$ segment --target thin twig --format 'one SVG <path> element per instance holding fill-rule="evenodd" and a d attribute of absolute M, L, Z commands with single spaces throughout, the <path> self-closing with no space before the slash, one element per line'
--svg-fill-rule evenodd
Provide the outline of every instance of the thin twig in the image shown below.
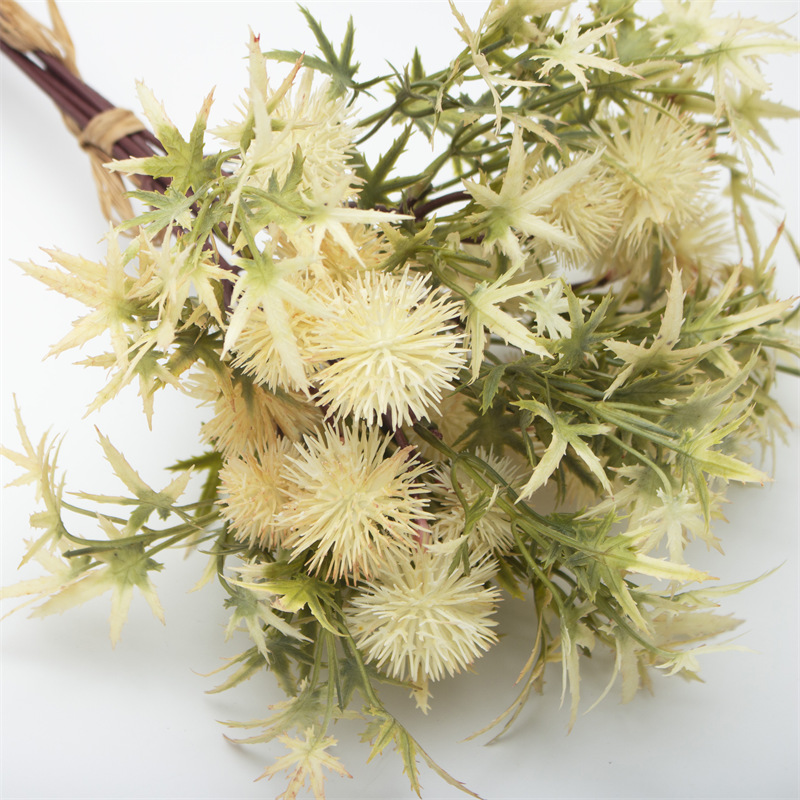
<path fill-rule="evenodd" d="M 463 191 L 455 191 L 432 199 L 427 202 L 413 207 L 413 212 L 415 219 L 420 220 L 424 218 L 429 214 L 438 209 L 452 203 L 467 201 L 471 199 L 471 195 Z"/>

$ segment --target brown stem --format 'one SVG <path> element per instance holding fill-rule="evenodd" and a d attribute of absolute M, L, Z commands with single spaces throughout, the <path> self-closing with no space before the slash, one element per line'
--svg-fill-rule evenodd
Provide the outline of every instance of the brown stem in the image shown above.
<path fill-rule="evenodd" d="M 397 428 L 393 433 L 395 440 L 400 448 L 405 448 L 410 446 L 410 443 L 404 432 L 401 428 Z"/>
<path fill-rule="evenodd" d="M 471 199 L 471 195 L 463 191 L 455 191 L 432 199 L 427 202 L 420 205 L 414 206 L 413 212 L 415 219 L 419 220 L 424 218 L 429 214 L 438 209 L 451 203 L 467 201 Z"/>

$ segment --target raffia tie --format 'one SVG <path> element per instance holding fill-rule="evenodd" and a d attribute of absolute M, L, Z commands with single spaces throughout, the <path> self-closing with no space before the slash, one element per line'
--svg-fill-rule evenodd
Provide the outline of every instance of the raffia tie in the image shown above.
<path fill-rule="evenodd" d="M 120 139 L 132 134 L 145 130 L 145 125 L 129 110 L 115 107 L 102 112 L 94 116 L 78 136 L 79 145 L 86 150 L 95 149 L 104 154 L 106 158 L 111 158 L 114 144 Z"/>
<path fill-rule="evenodd" d="M 121 175 L 110 172 L 104 166 L 113 156 L 114 143 L 127 136 L 145 130 L 145 125 L 129 110 L 115 107 L 99 113 L 92 118 L 83 130 L 73 130 L 82 149 L 88 154 L 101 208 L 106 218 L 115 224 L 122 222 L 134 215 Z"/>
<path fill-rule="evenodd" d="M 81 147 L 89 156 L 92 173 L 103 213 L 114 224 L 125 221 L 134 215 L 121 175 L 107 171 L 104 165 L 112 159 L 114 144 L 121 139 L 132 134 L 145 130 L 145 125 L 129 110 L 115 107 L 99 113 L 92 118 L 83 130 L 73 130 Z"/>

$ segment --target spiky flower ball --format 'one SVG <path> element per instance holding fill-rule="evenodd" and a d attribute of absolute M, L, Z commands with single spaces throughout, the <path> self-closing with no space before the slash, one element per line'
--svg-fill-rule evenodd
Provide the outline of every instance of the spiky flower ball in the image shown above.
<path fill-rule="evenodd" d="M 496 505 L 496 496 L 481 490 L 475 481 L 465 474 L 455 473 L 460 495 L 454 490 L 452 470 L 448 468 L 438 468 L 435 473 L 435 479 L 431 484 L 433 496 L 440 504 L 433 530 L 439 541 L 448 544 L 462 541 L 466 535 L 470 551 L 476 558 L 495 551 L 506 553 L 514 542 L 509 515 Z M 519 490 L 526 482 L 526 472 L 509 457 L 498 458 L 481 448 L 477 448 L 476 455 L 494 469 L 508 485 Z M 475 515 L 471 517 L 468 528 L 464 501 Z"/>
<path fill-rule="evenodd" d="M 333 96 L 329 84 L 313 87 L 314 69 L 304 69 L 292 87 L 299 65 L 276 91 L 270 88 L 266 66 L 266 58 L 261 52 L 258 37 L 252 35 L 249 44 L 249 87 L 243 101 L 243 116 L 241 120 L 227 123 L 215 130 L 216 135 L 241 151 L 241 164 L 235 175 L 238 193 L 246 186 L 267 190 L 274 176 L 282 185 L 292 169 L 297 151 L 302 152 L 302 168 L 299 177 L 301 187 L 306 188 L 313 179 L 327 183 L 336 180 L 344 170 L 353 139 L 353 126 L 347 120 L 349 112 L 345 98 Z"/>
<path fill-rule="evenodd" d="M 386 451 L 391 437 L 374 428 L 368 431 L 362 426 L 340 430 L 327 427 L 318 436 L 306 436 L 293 455 L 289 455 L 282 474 L 288 499 L 280 516 L 280 524 L 290 530 L 283 545 L 293 550 L 293 559 L 311 552 L 307 567 L 311 573 L 324 572 L 326 579 L 368 579 L 383 567 L 390 556 L 403 553 L 407 559 L 422 528 L 421 521 L 428 518 L 424 485 L 417 480 L 427 467 L 410 462 L 408 449 L 399 449 L 387 456 Z"/>
<path fill-rule="evenodd" d="M 225 373 L 218 373 L 206 368 L 198 368 L 194 373 L 194 380 L 188 387 L 190 394 L 204 404 L 213 404 L 214 416 L 201 428 L 201 438 L 227 457 L 234 457 L 248 453 L 259 452 L 276 446 L 281 435 L 298 442 L 303 434 L 313 430 L 322 422 L 322 416 L 318 409 L 303 400 L 302 396 L 286 391 L 274 393 L 240 375 L 233 379 Z"/>
<path fill-rule="evenodd" d="M 596 130 L 607 146 L 605 159 L 613 168 L 609 176 L 609 187 L 614 187 L 623 206 L 621 222 L 617 237 L 616 250 L 629 254 L 639 251 L 653 233 L 663 238 L 664 233 L 674 234 L 682 226 L 699 218 L 706 210 L 709 185 L 708 167 L 712 152 L 703 136 L 703 129 L 682 118 L 668 108 L 661 109 L 635 104 L 625 120 L 613 119 L 609 121 L 610 136 Z"/>
<path fill-rule="evenodd" d="M 466 576 L 460 565 L 451 570 L 452 559 L 449 555 L 420 551 L 410 558 L 396 559 L 361 593 L 352 599 L 347 615 L 347 624 L 364 656 L 391 676 L 403 680 L 409 679 L 422 686 L 461 671 L 487 650 L 498 639 L 493 630 L 496 623 L 492 618 L 500 591 L 485 585 L 493 577 L 494 569 L 490 563 L 484 562 L 473 566 Z"/>
<path fill-rule="evenodd" d="M 427 284 L 428 275 L 411 275 L 407 269 L 401 275 L 375 271 L 359 275 L 336 297 L 330 317 L 321 321 L 315 332 L 315 358 L 331 362 L 314 377 L 320 388 L 318 401 L 340 417 L 353 414 L 371 424 L 387 412 L 395 425 L 410 424 L 414 419 L 427 418 L 430 409 L 438 404 L 444 391 L 456 377 L 465 360 L 461 334 L 454 330 L 461 307 L 442 291 L 432 291 Z"/>
<path fill-rule="evenodd" d="M 299 357 L 299 369 L 293 369 L 282 356 L 280 343 L 276 339 L 272 328 L 264 322 L 262 315 L 256 314 L 249 318 L 237 339 L 234 350 L 233 366 L 240 369 L 257 383 L 273 391 L 289 390 L 296 391 L 304 391 L 308 385 L 307 376 L 313 372 L 313 366 L 307 357 L 308 349 L 307 343 L 309 332 L 316 321 L 315 316 L 297 308 L 287 308 L 286 317 L 295 340 Z"/>
<path fill-rule="evenodd" d="M 285 500 L 281 474 L 286 455 L 292 448 L 292 441 L 281 437 L 274 446 L 255 454 L 246 453 L 240 458 L 229 458 L 220 472 L 221 508 L 223 517 L 230 522 L 235 538 L 253 547 L 257 545 L 266 549 L 276 548 L 281 542 L 281 527 L 277 523 L 277 514 Z"/>
<path fill-rule="evenodd" d="M 584 179 L 575 183 L 565 192 L 554 199 L 547 215 L 548 221 L 560 227 L 581 245 L 580 249 L 551 247 L 546 244 L 534 247 L 542 256 L 550 250 L 556 255 L 557 262 L 569 268 L 582 267 L 588 261 L 599 258 L 616 234 L 623 208 L 617 187 L 614 182 L 609 180 L 608 167 L 598 158 L 599 153 L 594 156 L 576 156 L 574 163 L 591 159 L 592 168 Z M 553 167 L 543 158 L 536 167 L 542 179 L 546 180 L 555 174 Z"/>

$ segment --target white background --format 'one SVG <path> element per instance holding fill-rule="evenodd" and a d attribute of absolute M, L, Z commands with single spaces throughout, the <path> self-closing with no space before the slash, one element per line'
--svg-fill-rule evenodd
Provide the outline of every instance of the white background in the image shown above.
<path fill-rule="evenodd" d="M 762 489 L 732 489 L 727 523 L 718 527 L 727 556 L 692 548 L 690 560 L 728 582 L 746 580 L 781 564 L 775 575 L 724 603 L 726 610 L 746 619 L 739 642 L 757 652 L 709 655 L 703 662 L 704 684 L 655 677 L 655 695 L 642 694 L 624 707 L 616 690 L 567 734 L 568 710 L 559 708 L 559 671 L 549 673 L 545 697 L 532 699 L 512 732 L 497 745 L 458 741 L 490 721 L 515 695 L 513 682 L 535 634 L 525 606 L 508 604 L 500 619 L 506 639 L 475 665 L 479 671 L 435 687 L 431 714 L 424 719 L 401 694 L 388 694 L 391 705 L 439 763 L 486 798 L 790 798 L 798 793 L 798 485 L 800 445 L 796 431 L 775 452 L 775 482 Z M 250 748 L 229 745 L 217 720 L 260 719 L 283 696 L 267 675 L 228 693 L 208 695 L 216 680 L 200 676 L 249 645 L 245 637 L 223 644 L 222 592 L 214 585 L 188 595 L 205 562 L 193 556 L 185 561 L 173 557 L 156 581 L 167 615 L 166 628 L 155 621 L 139 597 L 115 651 L 107 637 L 108 596 L 60 617 L 28 621 L 22 612 L 2 622 L 2 721 L 0 797 L 6 798 L 249 798 L 274 796 L 283 785 L 251 782 L 284 748 L 278 743 Z M 2 64 L 2 386 L 0 390 L 0 441 L 17 449 L 11 397 L 15 393 L 32 436 L 66 432 L 59 462 L 68 469 L 68 489 L 115 493 L 92 428 L 96 424 L 156 487 L 169 479 L 161 469 L 177 457 L 198 453 L 197 428 L 204 414 L 174 392 L 158 397 L 153 432 L 147 430 L 133 389 L 87 420 L 83 410 L 103 383 L 102 375 L 72 365 L 70 355 L 39 361 L 83 309 L 22 275 L 9 259 L 45 261 L 40 245 L 98 258 L 103 227 L 85 157 L 65 130 L 54 108 L 4 60 Z M 90 84 L 118 105 L 138 110 L 133 79 L 144 79 L 185 132 L 209 87 L 217 85 L 213 124 L 230 117 L 246 80 L 244 56 L 248 25 L 260 34 L 263 47 L 316 51 L 300 12 L 286 2 L 64 2 L 61 7 L 77 47 L 79 65 Z M 446 2 L 308 2 L 334 42 L 340 41 L 349 12 L 355 16 L 362 78 L 383 71 L 383 58 L 402 66 L 418 44 L 427 68 L 440 68 L 460 49 Z M 355 779 L 330 778 L 326 785 L 330 799 L 412 797 L 395 754 L 369 763 L 354 723 L 338 728 L 339 755 Z M 782 198 L 790 228 L 799 235 L 797 123 L 775 123 L 769 129 L 784 153 L 760 174 Z M 34 572 L 16 573 L 34 497 L 25 488 L 4 490 L 2 514 L 2 583 L 7 585 Z M 798 107 L 798 59 L 776 58 L 766 66 L 777 98 Z M 719 2 L 718 10 L 783 20 L 800 10 L 794 2 Z M 776 259 L 783 296 L 800 294 L 797 265 L 785 247 Z M 604 687 L 609 661 L 584 664 L 584 709 Z M 786 378 L 778 394 L 791 418 L 800 419 L 798 383 Z M 423 767 L 425 798 L 462 797 Z M 467 2 L 460 5 L 474 23 L 484 4 Z M 18 474 L 3 461 L 2 484 Z M 25 4 L 43 15 L 44 3 Z M 797 36 L 797 17 L 788 25 Z"/>

